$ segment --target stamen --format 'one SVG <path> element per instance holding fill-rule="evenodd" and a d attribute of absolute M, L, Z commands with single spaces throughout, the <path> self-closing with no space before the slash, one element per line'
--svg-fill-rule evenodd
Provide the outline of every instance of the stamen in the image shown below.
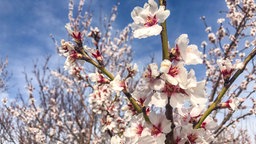
<path fill-rule="evenodd" d="M 144 25 L 144 26 L 149 27 L 150 27 L 157 24 L 157 19 L 155 14 L 153 17 L 149 16 L 147 17 L 147 21 Z"/>

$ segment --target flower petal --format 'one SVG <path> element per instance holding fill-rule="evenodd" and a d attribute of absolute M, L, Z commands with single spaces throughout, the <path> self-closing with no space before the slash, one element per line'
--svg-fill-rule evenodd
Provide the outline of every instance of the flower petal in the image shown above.
<path fill-rule="evenodd" d="M 134 31 L 133 36 L 136 38 L 140 38 L 138 39 L 144 38 L 155 35 L 159 35 L 161 33 L 162 29 L 162 27 L 158 25 L 153 25 L 155 26 L 147 27 L 143 27 L 138 29 Z"/>
<path fill-rule="evenodd" d="M 157 107 L 165 107 L 166 103 L 167 105 L 168 100 L 166 94 L 162 94 L 157 92 L 151 97 L 151 101 L 149 103 L 149 107 L 151 105 L 155 105 Z"/>
<path fill-rule="evenodd" d="M 158 23 L 162 23 L 167 19 L 170 14 L 170 11 L 169 10 L 165 10 L 165 7 L 164 6 L 160 6 L 159 10 L 157 11 L 156 16 L 158 20 Z"/>

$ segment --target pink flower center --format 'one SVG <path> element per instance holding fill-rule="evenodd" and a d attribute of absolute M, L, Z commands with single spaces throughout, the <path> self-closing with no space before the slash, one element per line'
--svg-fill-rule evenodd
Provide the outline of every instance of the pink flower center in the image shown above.
<path fill-rule="evenodd" d="M 152 18 L 152 16 L 147 16 L 147 19 L 145 24 L 144 25 L 144 26 L 149 27 L 150 27 L 157 24 L 157 19 L 155 14 Z"/>
<path fill-rule="evenodd" d="M 234 69 L 225 69 L 221 71 L 222 75 L 223 75 L 224 79 L 229 79 Z"/>
<path fill-rule="evenodd" d="M 201 124 L 201 128 L 207 129 L 206 128 L 206 124 L 208 123 L 204 122 Z"/>
<path fill-rule="evenodd" d="M 81 32 L 77 31 L 74 31 L 72 34 L 72 36 L 75 40 L 80 41 L 82 39 L 82 35 Z"/>
<path fill-rule="evenodd" d="M 157 136 L 157 135 L 161 133 L 161 123 L 157 126 L 153 125 L 153 126 L 151 130 L 151 135 Z"/>
<path fill-rule="evenodd" d="M 172 94 L 177 93 L 181 93 L 187 95 L 184 89 L 183 89 L 178 86 L 173 85 L 169 84 L 165 84 L 165 86 L 163 91 L 165 94 L 166 92 L 168 96 L 172 96 Z"/>
<path fill-rule="evenodd" d="M 189 140 L 191 144 L 195 144 L 196 142 L 197 137 L 198 138 L 196 134 L 191 134 L 186 137 L 189 139 Z"/>
<path fill-rule="evenodd" d="M 78 54 L 75 50 L 72 50 L 70 53 L 70 58 L 72 58 L 74 60 L 82 58 L 82 56 L 79 52 Z"/>
<path fill-rule="evenodd" d="M 108 79 L 107 79 L 103 76 L 100 74 L 98 77 L 98 81 L 96 82 L 101 83 L 105 83 L 109 82 Z"/>
<path fill-rule="evenodd" d="M 119 86 L 125 89 L 126 89 L 126 83 L 123 81 L 122 80 L 119 84 Z"/>
<path fill-rule="evenodd" d="M 144 105 L 144 103 L 146 99 L 143 99 L 141 98 L 137 101 L 142 105 Z"/>
<path fill-rule="evenodd" d="M 70 53 L 70 57 L 74 58 L 72 59 L 77 59 L 78 57 L 78 53 L 74 50 L 73 49 Z"/>
<path fill-rule="evenodd" d="M 95 53 L 92 53 L 93 57 L 97 59 L 98 61 L 102 61 L 103 59 L 101 54 L 97 49 Z"/>
<path fill-rule="evenodd" d="M 132 104 L 130 103 L 126 106 L 128 106 L 128 109 L 132 111 L 132 115 L 135 115 L 137 112 L 134 108 Z"/>
<path fill-rule="evenodd" d="M 181 138 L 179 137 L 177 137 L 175 141 L 176 143 L 177 144 L 181 141 Z"/>
<path fill-rule="evenodd" d="M 180 61 L 181 59 L 180 55 L 180 51 L 178 45 L 176 45 L 176 47 L 171 49 L 169 52 L 170 54 L 170 60 L 172 61 L 176 60 L 174 61 Z"/>
<path fill-rule="evenodd" d="M 62 50 L 64 50 L 64 54 L 65 53 L 69 52 L 68 46 L 66 45 L 65 45 L 60 46 L 62 47 Z"/>
<path fill-rule="evenodd" d="M 153 72 L 151 68 L 152 67 L 148 67 L 146 72 L 145 72 L 143 76 L 146 78 L 150 79 L 153 78 Z"/>
<path fill-rule="evenodd" d="M 230 104 L 233 102 L 232 99 L 227 100 L 224 104 L 224 106 L 228 107 L 226 108 L 231 108 Z"/>
<path fill-rule="evenodd" d="M 172 76 L 173 77 L 174 77 L 179 74 L 179 70 L 178 67 L 174 66 L 175 67 L 171 66 L 168 72 L 168 74 Z"/>
<path fill-rule="evenodd" d="M 143 126 L 140 124 L 139 124 L 136 130 L 137 130 L 136 133 L 136 134 L 141 135 L 141 134 L 143 130 Z"/>

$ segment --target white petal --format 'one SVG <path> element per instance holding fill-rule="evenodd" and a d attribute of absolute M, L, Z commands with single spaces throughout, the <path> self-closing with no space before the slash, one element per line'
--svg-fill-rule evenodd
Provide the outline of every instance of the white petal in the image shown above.
<path fill-rule="evenodd" d="M 161 62 L 160 72 L 167 73 L 168 73 L 172 63 L 170 62 L 171 61 L 166 59 Z"/>
<path fill-rule="evenodd" d="M 134 18 L 138 17 L 143 10 L 143 8 L 139 7 L 135 7 L 131 13 L 131 16 L 134 21 Z"/>
<path fill-rule="evenodd" d="M 135 137 L 136 135 L 136 128 L 132 127 L 133 128 L 126 128 L 125 133 L 124 131 L 124 136 L 127 137 L 131 138 L 129 137 Z"/>
<path fill-rule="evenodd" d="M 186 50 L 185 56 L 183 57 L 182 57 L 186 64 L 201 64 L 203 62 L 202 57 L 203 55 L 202 54 L 198 49 L 196 45 L 189 45 Z"/>
<path fill-rule="evenodd" d="M 212 117 L 208 116 L 205 120 L 204 122 L 206 122 L 206 129 L 211 130 L 213 130 L 217 128 L 218 124 L 217 124 L 215 120 L 214 122 L 214 119 Z"/>
<path fill-rule="evenodd" d="M 179 36 L 180 37 L 176 39 L 176 45 L 177 45 L 180 52 L 180 54 L 182 58 L 186 57 L 186 50 L 188 46 L 189 41 L 188 36 L 187 34 L 183 34 Z"/>
<path fill-rule="evenodd" d="M 244 63 L 242 62 L 238 62 L 237 64 L 236 62 L 235 68 L 238 69 L 242 69 L 244 67 Z"/>
<path fill-rule="evenodd" d="M 158 18 L 158 23 L 162 23 L 167 19 L 170 14 L 170 11 L 168 10 L 164 10 L 164 6 L 160 6 L 160 7 L 157 13 L 156 14 L 157 20 Z"/>
<path fill-rule="evenodd" d="M 162 120 L 161 124 L 162 132 L 167 134 L 168 133 L 171 131 L 171 122 L 170 121 L 166 119 L 166 117 Z"/>
<path fill-rule="evenodd" d="M 193 69 L 191 69 L 187 76 L 187 83 L 186 87 L 188 88 L 192 88 L 197 87 L 197 83 L 196 79 L 195 72 Z"/>
<path fill-rule="evenodd" d="M 167 74 L 164 74 L 165 78 L 166 78 L 167 82 L 173 85 L 177 85 L 178 83 L 178 81 L 173 77 Z"/>
<path fill-rule="evenodd" d="M 157 64 L 155 63 L 151 64 L 149 64 L 149 67 L 151 71 L 152 75 L 153 78 L 157 77 L 159 75 L 158 68 Z"/>
<path fill-rule="evenodd" d="M 122 91 L 123 89 L 123 87 L 121 85 L 122 80 L 121 82 L 121 76 L 119 74 L 114 78 L 115 79 L 111 81 L 110 84 L 112 89 L 118 91 Z"/>
<path fill-rule="evenodd" d="M 153 80 L 152 80 L 150 84 L 150 88 L 152 88 L 154 90 L 160 91 L 164 88 L 165 84 L 165 82 L 161 79 L 155 79 Z"/>
<path fill-rule="evenodd" d="M 93 82 L 97 82 L 97 74 L 95 73 L 91 73 L 89 74 L 88 75 L 89 79 Z"/>
<path fill-rule="evenodd" d="M 161 118 L 160 120 L 161 117 L 158 117 L 162 115 L 158 114 L 154 113 L 156 112 L 152 112 L 149 114 L 149 118 L 152 124 L 157 126 L 161 121 Z"/>
<path fill-rule="evenodd" d="M 151 101 L 149 103 L 149 107 L 151 105 L 155 105 L 157 107 L 165 107 L 166 103 L 167 105 L 168 100 L 166 95 L 161 93 L 156 92 L 151 98 Z"/>
<path fill-rule="evenodd" d="M 205 105 L 195 105 L 197 106 L 193 107 L 190 113 L 191 117 L 196 117 L 200 115 L 203 111 L 205 107 Z"/>
<path fill-rule="evenodd" d="M 200 105 L 206 105 L 207 101 L 207 99 L 202 97 L 191 96 L 190 99 L 192 105 L 196 105 L 195 106 L 199 104 Z"/>
<path fill-rule="evenodd" d="M 153 0 L 148 0 L 149 6 L 150 4 L 149 11 L 152 13 L 150 14 L 154 14 L 158 9 L 158 4 Z"/>
<path fill-rule="evenodd" d="M 140 137 L 137 143 L 139 144 L 143 144 L 141 143 L 146 144 L 158 144 L 155 142 L 155 138 L 150 135 L 146 135 L 148 136 L 144 136 Z"/>
<path fill-rule="evenodd" d="M 175 93 L 171 95 L 170 101 L 170 105 L 174 108 L 181 108 L 184 103 L 184 101 L 185 99 L 183 94 Z"/>
<path fill-rule="evenodd" d="M 70 23 L 67 23 L 65 26 L 66 29 L 71 36 L 73 33 L 73 31 L 71 27 Z"/>
<path fill-rule="evenodd" d="M 119 144 L 121 142 L 121 138 L 117 135 L 116 135 L 112 137 L 111 140 L 111 144 Z"/>
<path fill-rule="evenodd" d="M 156 144 L 164 144 L 165 143 L 166 135 L 165 134 L 161 134 L 157 136 L 156 140 Z"/>
<path fill-rule="evenodd" d="M 136 38 L 140 38 L 138 39 L 142 38 L 145 38 L 150 36 L 159 35 L 161 33 L 162 29 L 162 27 L 158 25 L 153 25 L 155 26 L 148 27 L 144 27 L 136 29 L 133 33 L 133 36 Z"/>
<path fill-rule="evenodd" d="M 131 16 L 134 21 L 134 23 L 143 25 L 146 21 L 147 20 L 148 12 L 148 11 L 140 7 L 135 7 L 131 13 Z"/>
<path fill-rule="evenodd" d="M 184 63 L 180 62 L 177 64 L 177 65 L 179 73 L 176 77 L 175 75 L 176 80 L 179 82 L 179 86 L 183 89 L 187 89 L 188 81 L 188 73 L 185 67 L 184 68 Z"/>
<path fill-rule="evenodd" d="M 201 82 L 197 82 L 197 86 L 193 88 L 192 88 L 189 90 L 191 95 L 195 97 L 204 98 L 205 98 L 206 94 L 204 87 L 205 89 L 205 81 L 199 81 Z"/>

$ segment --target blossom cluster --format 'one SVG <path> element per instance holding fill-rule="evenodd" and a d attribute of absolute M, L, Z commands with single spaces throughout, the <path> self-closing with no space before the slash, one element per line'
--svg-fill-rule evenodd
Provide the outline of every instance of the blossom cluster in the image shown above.
<path fill-rule="evenodd" d="M 195 73 L 193 70 L 187 71 L 185 65 L 202 63 L 202 53 L 198 51 L 197 47 L 194 45 L 188 45 L 189 42 L 187 34 L 182 34 L 176 41 L 175 47 L 170 50 L 171 57 L 162 61 L 159 70 L 156 63 L 149 64 L 132 95 L 137 101 L 139 103 L 145 107 L 149 108 L 147 112 L 146 112 L 149 117 L 150 123 L 144 120 L 142 114 L 138 116 L 133 117 L 130 123 L 130 127 L 124 133 L 125 140 L 131 143 L 140 143 L 140 141 L 151 143 L 164 143 L 166 136 L 171 130 L 174 131 L 175 139 L 177 143 L 182 143 L 188 141 L 192 143 L 197 142 L 206 142 L 210 139 L 209 135 L 204 135 L 210 132 L 216 125 L 215 120 L 208 118 L 203 124 L 202 129 L 193 130 L 193 123 L 197 121 L 205 108 L 207 100 L 206 95 L 204 90 L 205 82 L 203 81 L 198 82 L 195 77 Z M 155 112 L 154 109 L 164 110 L 166 105 L 169 105 L 178 112 L 174 114 L 175 120 L 172 122 L 166 118 L 165 114 Z M 120 87 L 119 91 L 125 88 L 126 86 L 121 84 L 120 78 L 116 77 L 112 84 Z M 170 126 L 172 123 L 176 126 L 173 130 Z"/>

